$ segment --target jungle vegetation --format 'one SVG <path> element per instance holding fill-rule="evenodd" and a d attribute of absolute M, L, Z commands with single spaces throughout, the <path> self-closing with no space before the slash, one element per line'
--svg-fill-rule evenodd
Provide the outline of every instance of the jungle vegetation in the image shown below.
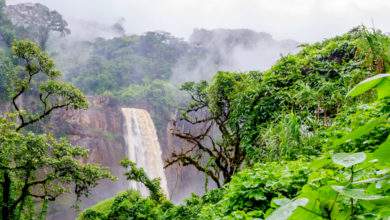
<path fill-rule="evenodd" d="M 182 204 L 174 205 L 163 195 L 158 179 L 150 179 L 143 170 L 130 161 L 122 161 L 127 179 L 141 182 L 150 190 L 150 196 L 145 198 L 135 191 L 123 192 L 112 198 L 101 202 L 81 213 L 79 219 L 278 219 L 386 219 L 390 217 L 389 179 L 390 137 L 390 74 L 390 37 L 380 31 L 359 26 L 344 34 L 318 43 L 302 45 L 298 54 L 284 56 L 265 72 L 218 72 L 208 81 L 183 83 L 181 89 L 190 99 L 182 104 L 180 120 L 197 128 L 187 132 L 175 126 L 171 133 L 184 140 L 182 148 L 172 153 L 166 165 L 177 164 L 194 167 L 215 183 L 216 188 L 210 189 L 203 195 L 194 195 Z M 105 168 L 80 162 L 88 153 L 81 147 L 71 145 L 65 138 L 59 140 L 49 133 L 36 128 L 37 124 L 45 122 L 52 112 L 61 109 L 86 109 L 87 103 L 84 94 L 110 96 L 128 104 L 145 102 L 168 114 L 177 107 L 177 90 L 169 81 L 173 66 L 184 53 L 195 60 L 205 54 L 202 48 L 194 48 L 164 32 L 150 32 L 137 36 L 125 36 L 108 40 L 102 39 L 83 43 L 91 52 L 86 61 L 66 70 L 65 79 L 76 86 L 64 81 L 46 50 L 50 32 L 69 33 L 66 23 L 59 14 L 39 4 L 6 9 L 4 0 L 0 0 L 0 38 L 2 50 L 0 54 L 0 80 L 1 102 L 9 106 L 9 110 L 0 114 L 0 194 L 2 219 L 44 219 L 49 203 L 65 192 L 72 191 L 78 197 L 87 196 L 100 179 L 115 179 Z M 56 26 L 28 17 L 12 18 L 6 10 L 29 11 L 47 21 L 52 19 Z M 32 100 L 28 106 L 21 105 L 20 97 L 26 95 Z"/>
<path fill-rule="evenodd" d="M 151 197 L 143 198 L 137 192 L 129 191 L 96 205 L 83 212 L 79 219 L 289 219 L 387 219 L 390 215 L 389 184 L 390 116 L 390 75 L 385 73 L 389 70 L 390 38 L 377 30 L 371 30 L 364 27 L 358 27 L 345 34 L 322 42 L 303 46 L 298 54 L 283 57 L 270 69 L 264 72 L 235 73 L 231 72 L 219 72 L 209 81 L 185 83 L 182 89 L 190 94 L 191 100 L 183 110 L 182 119 L 204 128 L 201 133 L 173 130 L 178 136 L 189 142 L 182 150 L 173 154 L 169 163 L 181 163 L 186 166 L 193 166 L 216 182 L 217 187 L 200 196 L 194 195 L 181 205 L 170 204 L 167 200 L 159 201 Z M 238 153 L 242 159 L 239 163 L 234 163 Z M 219 128 L 216 136 L 209 127 Z M 224 173 L 228 168 L 230 175 Z"/>

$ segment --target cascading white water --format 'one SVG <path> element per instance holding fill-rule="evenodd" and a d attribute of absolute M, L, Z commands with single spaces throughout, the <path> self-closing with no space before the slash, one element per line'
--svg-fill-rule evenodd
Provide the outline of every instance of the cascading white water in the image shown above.
<path fill-rule="evenodd" d="M 121 109 L 125 119 L 125 139 L 128 151 L 128 159 L 136 163 L 138 167 L 142 167 L 150 178 L 160 178 L 160 184 L 165 194 L 169 197 L 166 178 L 163 168 L 162 154 L 153 122 L 148 112 L 142 109 L 128 108 L 123 108 Z M 130 188 L 139 190 L 143 196 L 147 196 L 149 191 L 140 183 L 131 180 L 130 184 Z"/>

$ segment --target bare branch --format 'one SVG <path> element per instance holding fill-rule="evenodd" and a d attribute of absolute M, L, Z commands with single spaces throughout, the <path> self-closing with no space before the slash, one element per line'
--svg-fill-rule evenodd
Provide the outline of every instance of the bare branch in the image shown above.
<path fill-rule="evenodd" d="M 70 103 L 65 103 L 67 104 L 61 104 L 50 107 L 50 108 L 42 113 L 38 116 L 27 121 L 22 122 L 16 129 L 16 131 L 18 131 L 23 128 L 40 120 L 44 118 L 50 114 L 53 110 L 62 108 L 66 107 L 70 105 Z"/>

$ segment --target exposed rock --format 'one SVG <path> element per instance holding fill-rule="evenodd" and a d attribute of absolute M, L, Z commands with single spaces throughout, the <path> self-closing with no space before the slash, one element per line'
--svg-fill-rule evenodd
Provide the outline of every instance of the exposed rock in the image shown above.
<path fill-rule="evenodd" d="M 127 149 L 124 137 L 125 127 L 125 120 L 121 110 L 121 106 L 110 98 L 100 96 L 96 97 L 89 97 L 89 106 L 88 110 L 65 110 L 57 111 L 50 119 L 49 129 L 58 137 L 66 137 L 75 145 L 83 146 L 89 149 L 89 157 L 84 160 L 85 162 L 96 163 L 109 168 L 113 174 L 119 178 L 117 182 L 104 181 L 93 189 L 91 197 L 82 200 L 81 209 L 91 206 L 104 199 L 114 196 L 119 192 L 128 189 L 129 183 L 124 176 L 124 169 L 119 165 L 119 161 L 127 157 Z M 195 169 L 189 167 L 183 168 L 173 167 L 165 171 L 167 178 L 169 194 L 172 195 L 173 201 L 177 202 L 181 201 L 184 197 L 190 195 L 194 189 L 197 193 L 203 192 L 203 175 L 198 173 Z M 69 193 L 60 198 L 53 204 L 50 207 L 48 219 L 74 219 L 76 215 L 72 208 L 75 201 L 75 197 Z M 170 136 L 169 131 L 171 125 L 168 122 L 167 129 L 157 131 L 159 140 L 162 150 L 163 158 L 167 158 L 172 147 L 175 148 L 180 144 L 178 140 Z M 147 104 L 141 105 L 133 107 L 146 109 L 153 112 Z M 194 186 L 200 188 L 195 189 Z"/>
<path fill-rule="evenodd" d="M 89 149 L 89 157 L 85 159 L 85 162 L 102 164 L 102 166 L 109 167 L 113 175 L 118 176 L 119 180 L 114 182 L 108 181 L 102 181 L 93 191 L 91 197 L 83 200 L 81 206 L 83 208 L 90 206 L 104 199 L 114 196 L 115 194 L 128 188 L 128 184 L 123 175 L 124 170 L 118 162 L 126 157 L 126 148 L 123 136 L 123 117 L 121 113 L 119 105 L 104 97 L 89 97 L 89 101 L 90 105 L 88 110 L 62 110 L 55 113 L 50 120 L 50 125 L 51 129 L 58 137 L 63 136 L 68 137 L 72 144 L 76 145 L 83 146 Z M 74 196 L 68 194 L 59 199 L 50 207 L 48 219 L 74 219 L 76 214 L 71 207 L 74 203 Z"/>
<path fill-rule="evenodd" d="M 186 198 L 190 197 L 194 193 L 198 195 L 201 195 L 205 193 L 205 177 L 204 173 L 199 172 L 195 167 L 191 166 L 182 166 L 175 164 L 166 168 L 165 172 L 166 174 L 168 184 L 170 191 L 170 196 L 171 200 L 175 203 L 180 203 Z M 165 160 L 169 159 L 169 158 L 173 152 L 180 152 L 184 149 L 188 149 L 190 147 L 186 141 L 177 137 L 172 134 L 172 130 L 178 129 L 184 132 L 196 133 L 201 132 L 204 127 L 202 126 L 197 126 L 184 121 L 185 120 L 178 120 L 178 114 L 171 119 L 167 126 L 166 133 L 166 146 L 165 154 L 163 154 Z M 213 181 L 208 181 L 208 189 L 215 188 L 215 185 Z"/>

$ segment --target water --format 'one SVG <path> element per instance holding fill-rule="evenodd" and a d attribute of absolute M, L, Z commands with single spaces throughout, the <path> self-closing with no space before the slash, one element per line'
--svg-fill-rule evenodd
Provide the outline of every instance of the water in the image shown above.
<path fill-rule="evenodd" d="M 128 108 L 123 108 L 121 109 L 125 119 L 125 128 L 124 137 L 127 145 L 128 153 L 128 159 L 136 163 L 138 167 L 142 167 L 150 178 L 160 178 L 160 184 L 165 194 L 169 197 L 166 178 L 163 167 L 162 154 L 155 128 L 152 120 L 148 112 L 142 109 Z M 144 196 L 148 196 L 148 190 L 144 187 L 142 183 L 138 183 L 134 181 L 130 181 L 129 188 L 138 190 Z"/>

